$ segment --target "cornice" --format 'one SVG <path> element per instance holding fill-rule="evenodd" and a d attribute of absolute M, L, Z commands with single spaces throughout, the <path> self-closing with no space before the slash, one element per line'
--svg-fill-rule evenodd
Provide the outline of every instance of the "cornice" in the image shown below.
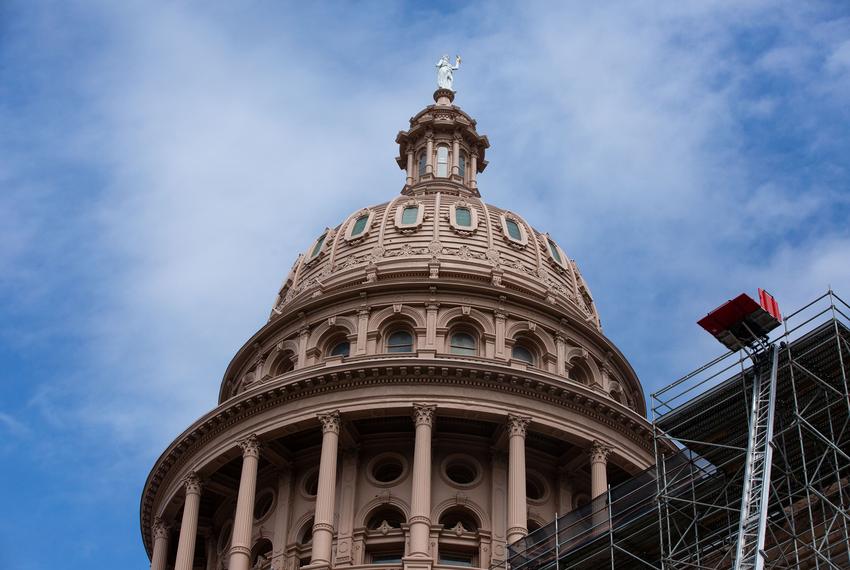
<path fill-rule="evenodd" d="M 584 386 L 555 376 L 533 371 L 514 370 L 484 362 L 442 359 L 426 360 L 407 357 L 395 359 L 380 354 L 380 358 L 368 358 L 334 367 L 307 370 L 297 375 L 288 375 L 266 381 L 226 401 L 197 420 L 178 437 L 159 457 L 145 483 L 140 509 L 143 540 L 149 555 L 152 547 L 150 533 L 144 529 L 151 529 L 154 519 L 153 509 L 157 493 L 170 472 L 179 471 L 193 455 L 216 437 L 256 414 L 296 399 L 390 383 L 401 386 L 407 384 L 456 385 L 503 392 L 560 406 L 619 433 L 625 441 L 631 441 L 642 451 L 651 455 L 653 451 L 651 427 L 645 418 Z"/>

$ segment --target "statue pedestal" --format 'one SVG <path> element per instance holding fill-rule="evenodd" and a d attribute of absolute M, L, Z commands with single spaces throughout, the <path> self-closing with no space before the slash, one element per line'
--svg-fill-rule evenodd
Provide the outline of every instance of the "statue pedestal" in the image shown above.
<path fill-rule="evenodd" d="M 437 105 L 447 106 L 451 105 L 454 99 L 455 94 L 453 90 L 442 88 L 438 88 L 434 93 L 433 97 Z"/>

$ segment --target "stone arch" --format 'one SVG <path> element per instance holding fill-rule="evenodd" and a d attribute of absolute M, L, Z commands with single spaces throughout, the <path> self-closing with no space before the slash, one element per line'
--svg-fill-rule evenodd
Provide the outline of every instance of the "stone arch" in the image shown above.
<path fill-rule="evenodd" d="M 602 377 L 600 369 L 592 358 L 588 354 L 586 350 L 580 349 L 581 352 L 577 353 L 573 351 L 568 351 L 567 363 L 571 364 L 573 368 L 577 368 L 587 376 L 587 385 L 596 385 L 601 386 Z"/>
<path fill-rule="evenodd" d="M 289 358 L 294 365 L 297 361 L 298 349 L 298 342 L 294 339 L 290 339 L 278 343 L 276 347 L 266 359 L 262 372 L 262 377 L 273 376 L 282 363 L 283 360 Z"/>
<path fill-rule="evenodd" d="M 368 327 L 370 333 L 384 329 L 392 320 L 408 320 L 414 328 L 420 328 L 424 329 L 426 326 L 424 310 L 414 308 L 408 305 L 401 304 L 389 306 L 376 312 L 370 316 Z"/>
<path fill-rule="evenodd" d="M 557 349 L 553 337 L 544 329 L 538 326 L 534 326 L 528 321 L 517 321 L 507 327 L 505 335 L 506 339 L 513 340 L 520 333 L 538 344 L 542 352 L 553 355 L 557 354 Z"/>
<path fill-rule="evenodd" d="M 495 335 L 495 324 L 492 315 L 488 315 L 478 309 L 465 307 L 453 307 L 445 311 L 438 315 L 437 324 L 437 329 L 446 329 L 457 321 L 462 320 L 468 322 L 477 328 L 484 334 L 491 335 Z"/>
<path fill-rule="evenodd" d="M 397 508 L 403 513 L 405 520 L 409 519 L 410 514 L 409 505 L 397 497 L 388 494 L 376 497 L 361 507 L 358 511 L 355 517 L 355 526 L 365 527 L 368 523 L 368 519 L 374 511 L 385 506 L 391 506 Z"/>
<path fill-rule="evenodd" d="M 440 503 L 433 508 L 431 518 L 432 524 L 436 524 L 446 511 L 458 507 L 465 508 L 473 514 L 477 520 L 479 525 L 478 530 L 489 531 L 491 526 L 489 517 L 485 511 L 475 502 L 467 498 L 462 498 L 455 496 Z"/>
<path fill-rule="evenodd" d="M 308 511 L 296 520 L 290 529 L 287 544 L 301 544 L 300 540 L 309 523 L 314 520 L 314 512 Z"/>
<path fill-rule="evenodd" d="M 348 336 L 357 334 L 357 324 L 354 318 L 346 316 L 338 316 L 323 321 L 314 328 L 311 332 L 307 348 L 308 351 L 312 349 L 321 348 L 321 344 L 328 340 L 329 336 L 335 335 L 341 333 Z"/>

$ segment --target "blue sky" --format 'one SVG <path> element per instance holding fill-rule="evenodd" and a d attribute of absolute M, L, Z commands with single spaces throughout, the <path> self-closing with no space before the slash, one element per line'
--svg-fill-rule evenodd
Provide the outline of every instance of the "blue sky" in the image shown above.
<path fill-rule="evenodd" d="M 766 286 L 789 309 L 832 287 L 850 297 L 850 8 L 846 3 L 740 1 L 632 3 L 564 2 L 372 3 L 20 1 L 0 1 L 0 376 L 0 567 L 19 569 L 147 568 L 138 528 L 138 500 L 146 474 L 159 452 L 190 422 L 214 405 L 222 372 L 237 348 L 265 321 L 278 287 L 295 257 L 321 231 L 360 207 L 388 200 L 402 188 L 393 136 L 431 98 L 435 61 L 443 52 L 463 55 L 456 102 L 472 115 L 493 144 L 479 185 L 486 201 L 524 213 L 533 225 L 552 234 L 579 265 L 594 292 L 606 332 L 632 361 L 649 393 L 719 352 L 717 345 L 693 324 L 704 312 L 736 293 Z"/>

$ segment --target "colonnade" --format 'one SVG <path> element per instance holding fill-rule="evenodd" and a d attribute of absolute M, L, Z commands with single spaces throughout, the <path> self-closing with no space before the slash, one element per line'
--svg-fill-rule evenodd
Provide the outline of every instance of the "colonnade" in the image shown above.
<path fill-rule="evenodd" d="M 410 516 L 408 521 L 410 537 L 408 557 L 414 559 L 430 558 L 432 444 L 432 436 L 437 406 L 429 404 L 413 404 L 415 439 Z M 313 530 L 311 567 L 331 567 L 338 448 L 341 419 L 338 410 L 318 415 L 323 432 Z M 251 537 L 258 464 L 261 446 L 256 436 L 252 435 L 238 442 L 243 460 L 229 556 L 229 570 L 250 570 Z M 510 414 L 507 419 L 509 439 L 507 511 L 507 540 L 509 544 L 527 535 L 527 513 L 525 439 L 531 418 Z M 174 570 L 192 570 L 195 548 L 202 483 L 198 475 L 192 471 L 184 480 L 185 499 Z M 589 450 L 591 470 L 591 490 L 593 499 L 607 491 L 607 458 L 611 449 L 598 441 L 594 441 Z M 157 516 L 152 529 L 154 538 L 151 570 L 167 570 L 169 527 Z M 602 520 L 597 521 L 594 514 L 594 524 L 605 524 Z M 606 512 L 602 511 L 600 517 L 607 517 Z"/>

